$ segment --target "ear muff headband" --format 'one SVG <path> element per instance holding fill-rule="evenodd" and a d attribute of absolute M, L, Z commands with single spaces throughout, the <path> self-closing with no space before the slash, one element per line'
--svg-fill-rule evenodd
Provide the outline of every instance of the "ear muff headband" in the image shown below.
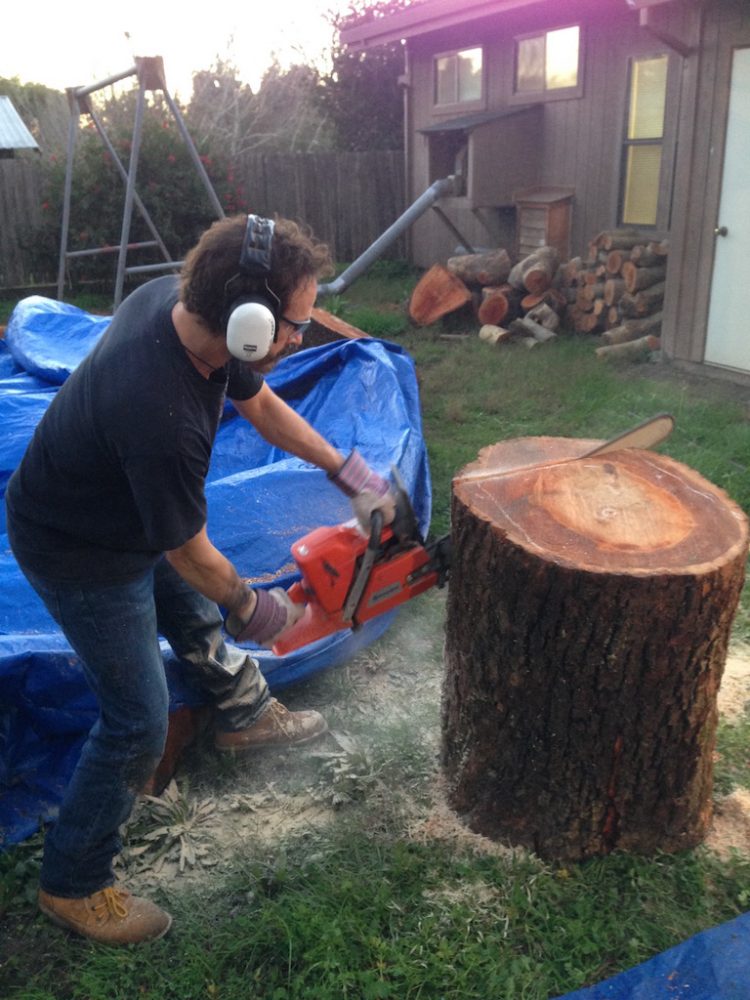
<path fill-rule="evenodd" d="M 267 279 L 271 270 L 271 253 L 274 229 L 274 221 L 255 215 L 249 214 L 239 262 L 240 275 L 251 278 L 257 285 L 257 291 L 250 295 L 246 294 L 232 301 L 227 309 L 226 332 L 227 348 L 232 356 L 245 361 L 259 361 L 267 356 L 276 338 L 281 303 L 268 286 Z"/>

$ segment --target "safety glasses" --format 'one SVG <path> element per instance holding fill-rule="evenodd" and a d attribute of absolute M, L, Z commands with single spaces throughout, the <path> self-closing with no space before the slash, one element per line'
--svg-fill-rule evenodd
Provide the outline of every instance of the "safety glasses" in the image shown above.
<path fill-rule="evenodd" d="M 312 320 L 310 319 L 303 321 L 295 321 L 285 316 L 281 316 L 283 321 L 293 328 L 294 334 L 302 336 L 310 327 Z"/>

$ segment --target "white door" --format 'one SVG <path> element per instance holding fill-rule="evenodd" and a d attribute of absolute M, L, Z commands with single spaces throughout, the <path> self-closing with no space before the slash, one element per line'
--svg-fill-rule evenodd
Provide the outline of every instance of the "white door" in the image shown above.
<path fill-rule="evenodd" d="M 750 284 L 750 48 L 742 48 L 734 52 L 721 194 L 709 312 L 705 359 L 709 363 L 750 372 L 750 320 L 746 307 L 747 289 Z"/>

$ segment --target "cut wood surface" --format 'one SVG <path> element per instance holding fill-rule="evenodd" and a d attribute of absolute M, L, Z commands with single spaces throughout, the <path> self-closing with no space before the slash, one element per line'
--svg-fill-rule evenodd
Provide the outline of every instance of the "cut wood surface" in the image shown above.
<path fill-rule="evenodd" d="M 506 293 L 498 289 L 493 289 L 492 293 L 484 296 L 482 301 L 478 309 L 478 318 L 481 324 L 487 324 L 500 325 L 508 314 L 510 305 L 508 297 Z"/>
<path fill-rule="evenodd" d="M 463 281 L 450 272 L 444 265 L 434 264 L 421 278 L 413 291 L 409 305 L 409 314 L 412 321 L 419 325 L 430 325 L 442 317 L 460 308 L 472 299 L 472 294 Z"/>
<path fill-rule="evenodd" d="M 447 262 L 448 270 L 467 284 L 484 286 L 489 285 L 499 285 L 506 281 L 511 269 L 511 261 L 506 249 L 499 248 L 494 250 L 481 253 L 459 255 L 449 258 Z"/>
<path fill-rule="evenodd" d="M 556 860 L 577 860 L 619 849 L 644 853 L 681 850 L 700 844 L 710 826 L 717 694 L 744 575 L 749 529 L 743 511 L 723 492 L 693 470 L 659 453 L 627 449 L 571 462 L 599 442 L 562 438 L 521 438 L 491 446 L 454 478 L 452 504 L 453 561 L 447 613 L 441 756 L 450 803 L 473 831 Z M 492 475 L 472 480 L 478 470 Z"/>

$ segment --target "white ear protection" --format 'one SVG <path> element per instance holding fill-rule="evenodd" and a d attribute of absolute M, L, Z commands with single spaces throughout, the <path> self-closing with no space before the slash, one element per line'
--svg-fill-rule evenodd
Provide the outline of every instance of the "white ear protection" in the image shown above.
<path fill-rule="evenodd" d="M 227 348 L 233 357 L 246 361 L 260 361 L 267 356 L 275 339 L 276 329 L 276 322 L 273 314 L 265 302 L 255 297 L 238 301 L 232 306 L 227 322 L 226 335 Z"/>
<path fill-rule="evenodd" d="M 227 308 L 225 325 L 227 348 L 232 356 L 244 361 L 260 361 L 267 356 L 276 338 L 279 320 L 280 302 L 266 282 L 271 270 L 271 248 L 275 222 L 255 215 L 249 214 L 239 264 L 239 273 L 252 279 L 257 283 L 257 291 L 250 295 L 246 294 L 232 301 Z"/>

